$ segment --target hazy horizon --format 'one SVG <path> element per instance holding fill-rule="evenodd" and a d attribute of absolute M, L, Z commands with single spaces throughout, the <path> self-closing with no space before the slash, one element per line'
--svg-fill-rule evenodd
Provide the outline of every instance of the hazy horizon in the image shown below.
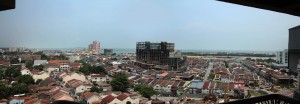
<path fill-rule="evenodd" d="M 141 1 L 137 0 L 111 0 L 107 1 L 91 0 L 87 1 L 65 0 L 21 0 L 16 2 L 16 8 L 12 10 L 0 11 L 0 47 L 17 47 L 40 48 L 67 48 L 86 47 L 95 40 L 100 41 L 101 47 L 108 48 L 134 49 L 136 42 L 145 41 L 159 42 L 164 41 L 175 43 L 175 48 L 181 50 L 226 50 L 241 51 L 245 50 L 254 51 L 279 51 L 288 48 L 288 29 L 300 25 L 300 18 L 295 16 L 271 11 L 238 5 L 211 0 L 192 0 L 188 1 L 176 0 L 145 0 Z"/>

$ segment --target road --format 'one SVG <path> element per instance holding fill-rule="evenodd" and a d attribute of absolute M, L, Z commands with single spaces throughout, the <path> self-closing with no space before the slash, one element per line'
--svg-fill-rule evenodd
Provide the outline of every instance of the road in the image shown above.
<path fill-rule="evenodd" d="M 206 72 L 204 77 L 204 81 L 206 81 L 207 80 L 211 70 L 213 67 L 214 62 L 213 64 L 213 62 L 209 62 L 209 65 L 207 69 L 206 68 Z"/>

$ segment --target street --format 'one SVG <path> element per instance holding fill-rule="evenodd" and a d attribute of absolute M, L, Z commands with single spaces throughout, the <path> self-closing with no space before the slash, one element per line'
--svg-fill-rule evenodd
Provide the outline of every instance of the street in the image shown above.
<path fill-rule="evenodd" d="M 204 81 L 206 81 L 207 80 L 211 70 L 213 67 L 214 62 L 213 64 L 213 62 L 209 62 L 209 65 L 207 69 L 206 68 L 206 72 L 204 77 Z"/>

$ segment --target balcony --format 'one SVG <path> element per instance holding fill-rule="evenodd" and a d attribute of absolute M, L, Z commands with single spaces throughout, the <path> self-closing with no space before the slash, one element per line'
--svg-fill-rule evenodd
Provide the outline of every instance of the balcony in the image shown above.
<path fill-rule="evenodd" d="M 270 94 L 268 95 L 256 97 L 240 100 L 232 101 L 224 103 L 221 104 L 299 104 L 300 102 L 300 100 L 295 99 L 285 96 L 278 94 Z"/>

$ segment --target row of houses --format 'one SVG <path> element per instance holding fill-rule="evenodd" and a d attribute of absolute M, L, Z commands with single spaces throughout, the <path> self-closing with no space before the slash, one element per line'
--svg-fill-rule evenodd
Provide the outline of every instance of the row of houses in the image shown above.
<path fill-rule="evenodd" d="M 186 90 L 187 87 L 189 83 L 189 81 L 182 81 L 168 80 L 152 79 L 145 78 L 141 78 L 139 79 L 138 79 L 134 81 L 135 85 L 138 85 L 139 84 L 151 87 L 153 87 L 154 90 L 161 94 L 166 95 L 171 95 L 176 96 L 182 94 L 184 90 Z"/>

